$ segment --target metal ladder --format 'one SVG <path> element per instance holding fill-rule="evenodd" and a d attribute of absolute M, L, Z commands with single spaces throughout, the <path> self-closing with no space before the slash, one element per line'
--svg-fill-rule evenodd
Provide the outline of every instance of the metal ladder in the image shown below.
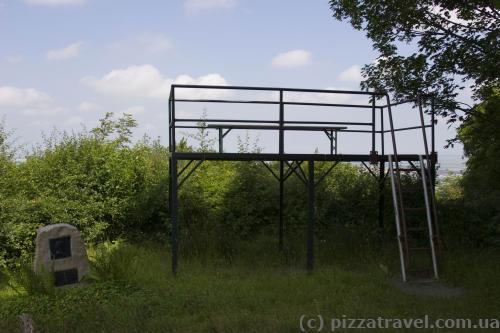
<path fill-rule="evenodd" d="M 439 245 L 439 236 L 437 226 L 437 216 L 435 198 L 431 170 L 432 164 L 427 156 L 419 155 L 419 162 L 409 162 L 406 166 L 401 166 L 396 155 L 389 155 L 389 170 L 393 200 L 400 257 L 402 277 L 404 281 L 413 280 L 423 282 L 439 278 L 437 256 Z"/>

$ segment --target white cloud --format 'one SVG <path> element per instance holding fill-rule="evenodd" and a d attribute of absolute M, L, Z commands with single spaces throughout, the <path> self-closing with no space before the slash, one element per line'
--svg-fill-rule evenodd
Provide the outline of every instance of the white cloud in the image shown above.
<path fill-rule="evenodd" d="M 102 109 L 103 108 L 99 105 L 92 102 L 86 101 L 85 101 L 81 103 L 77 107 L 79 111 L 85 112 L 98 111 Z"/>
<path fill-rule="evenodd" d="M 13 111 L 22 115 L 29 116 L 50 116 L 59 115 L 68 111 L 68 109 L 64 107 L 56 105 L 51 97 L 46 93 L 33 89 L 26 89 L 9 86 L 0 86 L 0 109 L 4 109 L 8 112 Z"/>
<path fill-rule="evenodd" d="M 82 42 L 77 42 L 61 49 L 53 50 L 49 50 L 46 54 L 47 61 L 48 60 L 63 60 L 75 57 L 79 55 L 81 48 L 83 44 Z"/>
<path fill-rule="evenodd" d="M 196 78 L 194 78 L 188 75 L 180 75 L 172 82 L 176 84 L 197 85 L 216 85 L 223 86 L 228 85 L 227 80 L 219 74 L 215 73 L 214 74 L 210 74 Z M 176 93 L 176 97 L 183 98 L 201 99 L 218 98 L 223 98 L 229 96 L 230 92 L 226 90 L 212 89 L 189 89 L 181 89 Z"/>
<path fill-rule="evenodd" d="M 220 8 L 232 8 L 235 4 L 235 0 L 184 0 L 184 4 L 186 11 L 191 13 L 200 11 L 204 10 Z"/>
<path fill-rule="evenodd" d="M 338 79 L 338 80 L 348 82 L 355 82 L 359 83 L 362 79 L 361 70 L 360 66 L 356 65 L 353 65 L 345 70 L 339 74 Z"/>
<path fill-rule="evenodd" d="M 157 68 L 151 65 L 147 64 L 146 65 L 136 66 L 131 66 L 127 68 L 113 70 L 100 79 L 96 79 L 92 77 L 86 77 L 82 79 L 82 82 L 92 87 L 101 94 L 118 96 L 141 97 L 158 97 L 158 90 L 161 90 L 163 86 L 169 86 L 169 82 L 163 76 Z"/>
<path fill-rule="evenodd" d="M 277 67 L 288 68 L 299 67 L 307 65 L 311 62 L 311 53 L 308 51 L 300 49 L 293 50 L 283 53 L 279 54 L 273 58 L 272 62 L 272 66 Z"/>
<path fill-rule="evenodd" d="M 162 52 L 167 51 L 173 48 L 173 42 L 163 34 L 145 33 L 125 41 L 121 41 L 115 42 L 110 45 L 110 49 L 116 52 L 121 53 L 129 53 L 134 52 L 138 50 L 144 53 L 149 54 L 157 54 Z"/>
<path fill-rule="evenodd" d="M 49 104 L 52 100 L 50 96 L 45 93 L 39 91 L 34 89 L 25 89 L 8 86 L 0 86 L 0 106 L 13 107 L 34 107 L 45 106 Z"/>
<path fill-rule="evenodd" d="M 210 74 L 196 78 L 186 75 L 181 75 L 174 79 L 167 78 L 155 67 L 149 64 L 137 66 L 131 66 L 127 68 L 113 70 L 102 78 L 98 79 L 91 77 L 84 77 L 82 80 L 83 83 L 93 88 L 98 92 L 102 94 L 122 97 L 145 98 L 168 98 L 170 91 L 170 87 L 172 83 L 183 84 L 222 85 L 227 85 L 226 79 L 219 74 Z M 189 96 L 191 98 L 216 98 L 226 95 L 227 91 L 209 89 L 201 90 L 181 89 L 177 95 L 180 98 Z"/>
<path fill-rule="evenodd" d="M 80 5 L 84 4 L 87 0 L 24 0 L 25 3 L 33 5 L 49 6 L 70 5 Z"/>

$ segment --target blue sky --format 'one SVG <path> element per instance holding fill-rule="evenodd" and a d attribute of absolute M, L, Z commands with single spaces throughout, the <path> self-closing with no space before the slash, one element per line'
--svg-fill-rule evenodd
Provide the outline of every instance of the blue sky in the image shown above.
<path fill-rule="evenodd" d="M 69 130 L 95 126 L 98 120 L 106 111 L 132 113 L 141 125 L 135 133 L 139 138 L 144 132 L 167 141 L 167 100 L 166 93 L 171 82 L 322 88 L 358 89 L 360 80 L 359 67 L 375 60 L 377 56 L 363 32 L 355 31 L 346 22 L 339 22 L 332 18 L 327 1 L 281 0 L 173 0 L 165 1 L 95 0 L 0 0 L 0 114 L 5 116 L 7 128 L 15 128 L 19 143 L 31 144 L 40 140 L 42 132 L 49 132 L 54 127 Z M 454 136 L 454 131 L 441 124 L 438 145 L 441 151 L 446 139 Z M 460 154 L 460 148 L 450 152 Z M 267 144 L 265 136 L 260 143 Z"/>

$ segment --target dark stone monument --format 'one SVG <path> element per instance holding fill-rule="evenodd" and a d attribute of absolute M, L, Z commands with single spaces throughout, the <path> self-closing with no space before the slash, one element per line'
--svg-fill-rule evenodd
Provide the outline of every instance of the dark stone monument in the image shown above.
<path fill-rule="evenodd" d="M 78 284 L 89 271 L 89 264 L 85 246 L 80 233 L 77 228 L 68 224 L 56 224 L 39 228 L 37 235 L 34 268 L 36 273 L 48 272 L 53 274 L 56 287 Z"/>

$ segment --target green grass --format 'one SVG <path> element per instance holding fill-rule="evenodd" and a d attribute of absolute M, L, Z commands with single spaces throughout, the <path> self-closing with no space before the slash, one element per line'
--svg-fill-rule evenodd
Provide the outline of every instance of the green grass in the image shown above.
<path fill-rule="evenodd" d="M 43 332 L 299 332 L 299 316 L 321 314 L 326 318 L 347 316 L 357 318 L 365 317 L 408 318 L 428 315 L 432 318 L 500 318 L 499 251 L 448 251 L 444 266 L 443 280 L 449 284 L 466 288 L 466 295 L 456 298 L 442 298 L 406 295 L 392 286 L 389 281 L 391 275 L 397 274 L 397 255 L 392 245 L 381 248 L 359 239 L 357 244 L 350 239 L 337 242 L 325 240 L 317 242 L 318 260 L 316 269 L 311 275 L 304 271 L 302 245 L 281 255 L 276 252 L 274 239 L 264 238 L 256 242 L 239 244 L 230 260 L 208 253 L 204 256 L 181 256 L 178 277 L 171 276 L 169 254 L 166 248 L 153 245 L 129 245 L 121 243 L 89 251 L 95 261 L 92 281 L 83 287 L 59 290 L 44 294 L 17 293 L 7 287 L 0 289 L 0 332 L 18 332 L 17 315 L 25 312 L 32 313 L 39 328 Z"/>

